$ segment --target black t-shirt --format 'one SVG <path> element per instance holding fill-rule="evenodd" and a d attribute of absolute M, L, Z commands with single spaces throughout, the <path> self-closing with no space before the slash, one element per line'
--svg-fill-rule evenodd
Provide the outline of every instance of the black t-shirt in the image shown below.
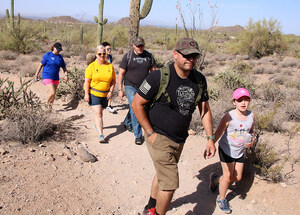
<path fill-rule="evenodd" d="M 119 67 L 125 70 L 126 70 L 125 77 L 124 81 L 126 86 L 133 86 L 138 89 L 138 88 L 149 73 L 149 70 L 156 65 L 155 61 L 152 55 L 152 54 L 145 50 L 144 51 L 141 55 L 136 55 L 133 50 L 124 55 Z"/>
<path fill-rule="evenodd" d="M 171 98 L 171 104 L 168 103 L 166 98 L 163 94 L 160 98 L 147 113 L 151 124 L 155 132 L 161 133 L 177 143 L 184 143 L 188 135 L 188 130 L 192 117 L 192 115 L 195 109 L 195 101 L 199 92 L 199 87 L 195 76 L 193 72 L 189 74 L 188 78 L 184 79 L 180 78 L 175 71 L 174 64 L 170 64 L 170 78 L 168 86 L 166 90 Z M 159 88 L 160 80 L 160 71 L 157 70 L 150 73 L 139 88 L 138 94 L 145 99 L 150 101 L 155 98 Z M 203 90 L 200 102 L 208 101 L 207 85 L 205 77 L 200 73 L 201 75 Z"/>

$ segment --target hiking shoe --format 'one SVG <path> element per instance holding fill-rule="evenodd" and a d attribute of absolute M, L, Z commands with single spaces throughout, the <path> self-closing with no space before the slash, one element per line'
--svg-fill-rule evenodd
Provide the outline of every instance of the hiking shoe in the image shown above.
<path fill-rule="evenodd" d="M 111 106 L 107 106 L 106 108 L 110 113 L 114 113 L 115 111 L 115 109 Z"/>
<path fill-rule="evenodd" d="M 142 145 L 144 141 L 142 136 L 135 139 L 135 144 L 138 145 Z"/>
<path fill-rule="evenodd" d="M 133 132 L 133 129 L 131 125 L 126 125 L 124 124 L 125 131 L 126 130 L 130 131 L 128 132 Z"/>
<path fill-rule="evenodd" d="M 220 200 L 218 195 L 216 202 L 219 207 L 224 213 L 229 214 L 233 211 L 231 210 L 228 202 L 226 199 L 224 199 Z"/>
<path fill-rule="evenodd" d="M 104 135 L 99 135 L 99 142 L 101 143 L 105 143 L 105 140 Z"/>
<path fill-rule="evenodd" d="M 210 180 L 209 187 L 209 188 L 211 192 L 215 192 L 217 190 L 218 186 L 218 185 L 215 181 L 218 177 L 219 176 L 214 173 L 211 173 L 209 177 L 209 182 Z"/>
<path fill-rule="evenodd" d="M 147 209 L 145 208 L 142 214 L 143 215 L 156 215 L 156 208 Z"/>

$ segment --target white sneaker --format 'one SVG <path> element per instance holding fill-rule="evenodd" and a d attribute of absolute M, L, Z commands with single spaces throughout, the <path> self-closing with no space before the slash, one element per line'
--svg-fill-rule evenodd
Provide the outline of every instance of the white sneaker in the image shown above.
<path fill-rule="evenodd" d="M 107 106 L 106 108 L 109 112 L 114 113 L 115 111 L 115 109 L 111 106 Z"/>

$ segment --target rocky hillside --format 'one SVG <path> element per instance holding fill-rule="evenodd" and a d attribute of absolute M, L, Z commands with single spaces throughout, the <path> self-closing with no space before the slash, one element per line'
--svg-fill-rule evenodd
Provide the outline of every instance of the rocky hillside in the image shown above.
<path fill-rule="evenodd" d="M 80 21 L 70 16 L 58 16 L 56 17 L 51 17 L 48 19 L 46 20 L 49 22 L 65 23 L 73 24 L 76 23 L 80 23 Z"/>

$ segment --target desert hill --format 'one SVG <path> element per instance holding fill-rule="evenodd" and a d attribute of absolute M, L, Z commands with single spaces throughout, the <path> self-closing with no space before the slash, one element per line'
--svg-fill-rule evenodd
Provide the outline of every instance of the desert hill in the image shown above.
<path fill-rule="evenodd" d="M 230 26 L 226 27 L 220 26 L 215 26 L 209 29 L 210 30 L 216 32 L 221 32 L 234 33 L 238 33 L 244 30 L 245 30 L 242 26 L 238 25 L 234 25 L 236 26 Z"/>
<path fill-rule="evenodd" d="M 73 24 L 76 23 L 81 23 L 80 21 L 70 16 L 58 16 L 56 17 L 51 17 L 45 21 L 51 22 L 64 23 L 72 24 L 71 23 Z"/>

